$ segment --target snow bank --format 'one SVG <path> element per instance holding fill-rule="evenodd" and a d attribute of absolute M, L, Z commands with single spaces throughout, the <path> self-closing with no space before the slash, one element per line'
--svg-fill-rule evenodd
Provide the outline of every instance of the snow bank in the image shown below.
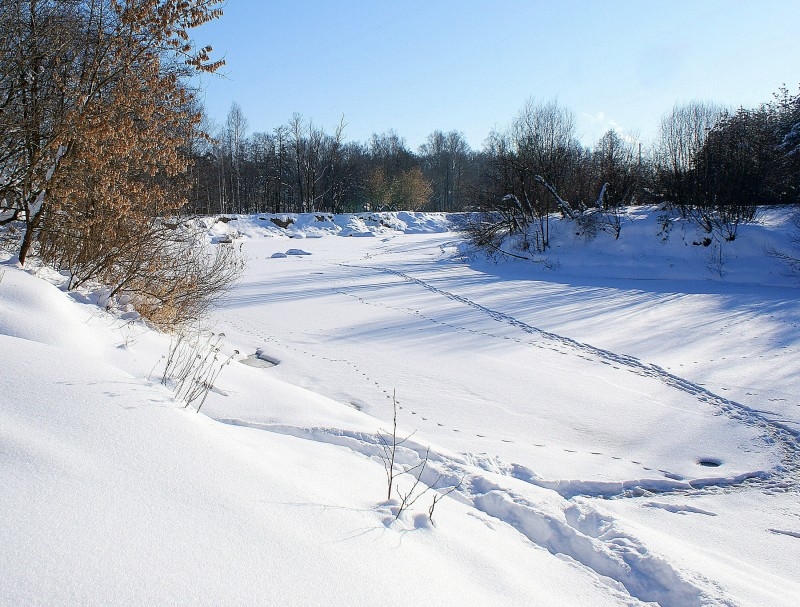
<path fill-rule="evenodd" d="M 321 213 L 287 214 L 226 215 L 221 218 L 208 218 L 201 220 L 206 224 L 211 240 L 215 242 L 240 238 L 256 238 L 268 236 L 287 236 L 293 238 L 319 238 L 325 236 L 335 236 L 370 237 L 389 234 L 419 234 L 447 232 L 450 228 L 450 222 L 445 214 L 437 213 L 407 212 L 382 212 L 378 213 L 338 214 Z"/>
<path fill-rule="evenodd" d="M 507 237 L 501 248 L 508 252 L 530 258 L 549 276 L 575 276 L 610 279 L 704 281 L 794 287 L 799 283 L 784 262 L 770 255 L 770 251 L 791 251 L 794 246 L 790 239 L 793 226 L 788 212 L 784 209 L 762 208 L 754 222 L 740 225 L 736 239 L 727 241 L 712 237 L 695 224 L 653 206 L 629 207 L 622 213 L 619 239 L 609 232 L 586 233 L 576 222 L 553 217 L 549 224 L 551 247 L 540 254 L 526 244 L 534 242 L 534 235 Z M 483 256 L 465 244 L 462 250 L 477 260 Z M 514 263 L 526 263 L 522 260 L 509 258 Z"/>
<path fill-rule="evenodd" d="M 0 335 L 4 335 L 51 345 L 77 348 L 85 352 L 98 353 L 98 347 L 84 329 L 85 316 L 70 298 L 56 287 L 27 273 L 0 266 L 0 287 L 4 293 L 0 301 Z M 89 306 L 88 311 L 97 312 L 95 306 Z"/>

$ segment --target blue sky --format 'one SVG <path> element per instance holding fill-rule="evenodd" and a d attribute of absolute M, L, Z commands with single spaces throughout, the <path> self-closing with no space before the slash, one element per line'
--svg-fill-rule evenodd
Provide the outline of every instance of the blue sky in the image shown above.
<path fill-rule="evenodd" d="M 506 127 L 528 99 L 557 100 L 576 114 L 579 138 L 589 146 L 611 127 L 625 134 L 638 133 L 645 142 L 655 137 L 660 118 L 677 103 L 701 99 L 731 106 L 753 106 L 768 99 L 784 83 L 795 93 L 800 81 L 800 0 L 655 1 L 431 0 L 424 1 L 344 0 L 229 0 L 222 18 L 195 31 L 197 43 L 213 45 L 215 57 L 224 56 L 227 64 L 218 76 L 202 78 L 207 114 L 221 125 L 234 100 L 243 108 L 252 132 L 273 130 L 297 112 L 331 131 L 344 115 L 347 140 L 367 141 L 371 134 L 395 129 L 415 150 L 433 130 L 461 130 L 474 148 L 480 148 L 492 128 Z"/>

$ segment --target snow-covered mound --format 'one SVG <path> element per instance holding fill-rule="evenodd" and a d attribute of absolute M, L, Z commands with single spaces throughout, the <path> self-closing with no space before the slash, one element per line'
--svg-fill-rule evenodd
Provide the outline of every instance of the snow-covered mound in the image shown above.
<path fill-rule="evenodd" d="M 317 238 L 325 236 L 362 236 L 371 237 L 390 234 L 419 234 L 447 232 L 450 228 L 450 223 L 445 214 L 437 213 L 407 212 L 377 212 L 373 213 L 343 214 L 318 213 L 290 214 L 227 215 L 203 219 L 214 241 L 271 236 L 288 236 L 294 238 Z"/>

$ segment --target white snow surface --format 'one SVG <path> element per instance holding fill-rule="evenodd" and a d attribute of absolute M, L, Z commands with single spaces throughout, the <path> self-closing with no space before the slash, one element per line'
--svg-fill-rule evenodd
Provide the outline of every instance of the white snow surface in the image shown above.
<path fill-rule="evenodd" d="M 489 259 L 470 251 L 445 215 L 412 213 L 229 216 L 228 221 L 205 220 L 210 242 L 240 242 L 248 261 L 244 277 L 212 314 L 210 330 L 224 335 L 224 352 L 236 361 L 224 368 L 199 415 L 159 382 L 170 340 L 123 313 L 106 312 L 95 305 L 102 292 L 65 293 L 56 273 L 22 271 L 9 261 L 0 266 L 0 605 L 423 605 L 797 605 L 800 600 L 800 282 L 766 251 L 790 247 L 787 213 L 766 210 L 732 242 L 702 247 L 702 234 L 677 220 L 664 240 L 656 208 L 629 210 L 618 241 L 604 232 L 589 240 L 575 234 L 572 222 L 553 220 L 553 249 L 536 256 L 504 244 L 532 260 Z M 428 457 L 421 481 L 434 486 L 395 521 L 397 501 L 388 499 L 379 433 L 391 428 L 395 401 L 399 436 L 398 465 L 409 467 Z M 455 485 L 456 489 L 439 500 L 430 521 L 431 500 Z"/>

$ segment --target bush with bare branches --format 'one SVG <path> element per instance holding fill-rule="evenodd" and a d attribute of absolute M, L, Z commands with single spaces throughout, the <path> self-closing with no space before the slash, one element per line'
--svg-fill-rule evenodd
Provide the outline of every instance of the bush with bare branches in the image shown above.
<path fill-rule="evenodd" d="M 184 408 L 197 402 L 196 412 L 199 413 L 207 397 L 223 368 L 229 365 L 237 351 L 232 355 L 226 356 L 221 353 L 222 340 L 226 335 L 205 332 L 196 326 L 184 325 L 174 335 L 167 355 L 161 381 L 162 385 L 171 387 L 177 400 L 184 403 Z"/>
<path fill-rule="evenodd" d="M 162 329 L 170 329 L 197 319 L 237 280 L 244 267 L 244 258 L 239 247 L 232 244 L 207 245 L 203 228 L 191 220 L 169 221 L 156 217 L 149 218 L 142 216 L 138 218 L 121 218 L 116 222 L 108 221 L 90 225 L 72 217 L 62 217 L 57 230 L 44 230 L 41 239 L 41 256 L 44 261 L 69 274 L 69 288 L 76 288 L 89 281 L 103 283 L 109 290 L 108 298 L 125 295 L 143 317 Z"/>
<path fill-rule="evenodd" d="M 434 494 L 428 510 L 428 520 L 433 523 L 433 516 L 436 506 L 441 499 L 459 488 L 461 482 L 445 487 L 437 487 L 442 479 L 441 473 L 430 480 L 422 481 L 430 464 L 430 447 L 426 448 L 424 455 L 420 455 L 419 462 L 413 465 L 407 464 L 401 464 L 398 460 L 398 450 L 410 439 L 413 434 L 403 437 L 398 437 L 397 430 L 397 405 L 396 396 L 393 392 L 393 420 L 392 431 L 381 430 L 377 435 L 382 449 L 381 457 L 386 474 L 387 482 L 387 500 L 392 500 L 393 492 L 397 497 L 391 513 L 395 516 L 392 520 L 396 521 L 421 498 L 430 492 Z M 401 477 L 409 477 L 409 483 L 406 488 L 402 488 L 398 482 Z"/>

